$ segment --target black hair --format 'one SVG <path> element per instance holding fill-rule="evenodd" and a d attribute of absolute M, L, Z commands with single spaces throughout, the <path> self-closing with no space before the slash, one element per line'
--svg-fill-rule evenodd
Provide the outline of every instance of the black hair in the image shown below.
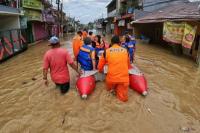
<path fill-rule="evenodd" d="M 82 30 L 85 31 L 88 33 L 88 30 L 86 28 L 84 29 Z"/>
<path fill-rule="evenodd" d="M 82 35 L 82 31 L 79 31 L 76 33 Z"/>
<path fill-rule="evenodd" d="M 90 45 L 92 42 L 91 38 L 90 37 L 86 37 L 84 40 L 84 44 L 86 45 Z"/>
<path fill-rule="evenodd" d="M 125 42 L 129 42 L 130 41 L 130 37 L 129 36 L 125 36 Z"/>
<path fill-rule="evenodd" d="M 130 32 L 126 31 L 125 30 L 125 34 L 128 34 Z"/>
<path fill-rule="evenodd" d="M 114 35 L 111 40 L 111 43 L 114 44 L 119 44 L 120 42 L 119 36 L 115 35 Z"/>
<path fill-rule="evenodd" d="M 101 44 L 101 36 L 100 35 L 96 35 L 97 39 L 98 38 L 97 42 L 100 44 Z"/>
<path fill-rule="evenodd" d="M 90 30 L 89 35 L 92 35 L 94 33 L 91 31 Z"/>

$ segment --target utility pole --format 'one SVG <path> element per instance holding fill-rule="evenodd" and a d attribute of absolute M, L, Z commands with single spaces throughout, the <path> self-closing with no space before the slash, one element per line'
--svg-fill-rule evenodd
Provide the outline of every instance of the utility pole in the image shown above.
<path fill-rule="evenodd" d="M 63 16 L 64 18 L 63 11 L 63 0 L 62 0 L 61 7 L 61 28 L 60 26 L 61 30 L 61 37 L 63 37 Z"/>
<path fill-rule="evenodd" d="M 57 7 L 58 9 L 57 8 L 58 12 L 58 16 L 59 26 L 58 25 L 59 29 L 59 34 L 58 32 L 59 35 L 57 36 L 60 36 L 61 29 L 60 26 L 61 25 L 60 20 L 60 0 L 56 0 Z"/>

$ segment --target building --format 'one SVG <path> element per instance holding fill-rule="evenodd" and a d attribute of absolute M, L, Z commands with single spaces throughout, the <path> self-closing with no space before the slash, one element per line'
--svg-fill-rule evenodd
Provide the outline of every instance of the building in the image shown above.
<path fill-rule="evenodd" d="M 141 9 L 142 4 L 141 4 L 140 0 L 134 0 L 136 1 L 130 0 L 112 0 L 107 6 L 107 18 L 108 22 L 107 27 L 107 32 L 111 31 L 111 33 L 113 33 L 117 35 L 123 35 L 125 31 L 133 32 L 133 28 L 130 23 L 130 22 L 134 20 L 134 10 L 137 9 Z"/>
<path fill-rule="evenodd" d="M 114 28 L 115 24 L 114 23 L 114 19 L 117 15 L 117 13 L 119 10 L 119 4 L 118 0 L 112 0 L 107 6 L 107 19 L 106 32 L 109 33 L 114 33 Z"/>
<path fill-rule="evenodd" d="M 25 26 L 27 34 L 28 42 L 31 43 L 35 41 L 41 40 L 42 39 L 47 38 L 48 34 L 45 27 L 45 22 L 43 22 L 42 11 L 44 9 L 44 5 L 43 5 L 41 0 L 23 0 L 21 1 L 21 5 L 23 8 L 24 14 L 24 18 L 21 19 L 27 20 L 27 26 Z"/>
<path fill-rule="evenodd" d="M 20 7 L 19 4 L 20 6 L 19 0 L 14 0 L 10 1 L 6 0 L 1 0 L 0 3 L 0 20 L 1 18 L 0 25 L 0 61 L 2 61 L 24 50 L 27 48 L 27 41 L 24 30 L 21 29 L 21 24 L 20 18 L 23 14 L 19 7 Z"/>
<path fill-rule="evenodd" d="M 123 35 L 125 31 L 129 31 L 131 33 L 133 32 L 133 28 L 131 24 L 131 20 L 132 22 L 133 20 L 143 16 L 147 13 L 161 8 L 172 4 L 180 3 L 188 0 L 112 0 L 107 6 L 107 17 L 108 23 L 106 28 L 107 33 L 113 33 L 119 35 Z"/>
<path fill-rule="evenodd" d="M 200 49 L 199 45 L 200 41 L 200 26 L 199 22 L 200 20 L 200 16 L 199 7 L 200 3 L 196 2 L 194 3 L 188 2 L 186 3 L 183 2 L 179 3 L 175 3 L 177 4 L 171 3 L 170 5 L 163 7 L 158 10 L 152 12 L 132 22 L 134 29 L 134 31 L 137 37 L 144 36 L 145 36 L 150 39 L 151 42 L 171 46 L 175 54 L 182 54 L 182 53 L 191 57 L 196 60 L 196 61 L 199 65 L 200 61 Z M 189 42 L 186 46 L 185 40 Z"/>
<path fill-rule="evenodd" d="M 54 35 L 58 35 L 57 28 L 58 30 L 58 25 L 56 23 L 57 17 L 56 10 L 54 10 L 51 3 L 47 0 L 43 0 L 43 3 L 44 7 L 42 11 L 42 20 L 45 24 L 45 29 L 47 32 L 48 37 L 50 37 Z"/>
<path fill-rule="evenodd" d="M 97 34 L 105 34 L 106 32 L 106 28 L 107 20 L 103 18 L 99 19 L 98 19 L 94 22 L 94 26 L 97 31 Z"/>
<path fill-rule="evenodd" d="M 114 34 L 123 35 L 124 35 L 125 31 L 129 31 L 127 32 L 132 33 L 133 29 L 132 25 L 131 24 L 131 23 L 134 19 L 134 13 L 135 9 L 142 9 L 142 4 L 140 0 L 120 0 L 120 5 L 118 15 L 115 19 L 115 23 L 116 23 L 115 29 L 116 33 Z"/>

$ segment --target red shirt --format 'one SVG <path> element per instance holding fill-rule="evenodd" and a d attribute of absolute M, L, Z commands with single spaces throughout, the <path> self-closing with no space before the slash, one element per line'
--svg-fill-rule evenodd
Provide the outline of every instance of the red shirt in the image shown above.
<path fill-rule="evenodd" d="M 52 78 L 53 82 L 60 84 L 62 84 L 66 83 L 70 81 L 69 72 L 67 64 L 67 63 L 72 65 L 73 61 L 69 53 L 66 49 L 62 48 L 53 48 L 45 53 L 44 58 L 43 68 L 46 69 L 50 68 L 51 80 Z"/>

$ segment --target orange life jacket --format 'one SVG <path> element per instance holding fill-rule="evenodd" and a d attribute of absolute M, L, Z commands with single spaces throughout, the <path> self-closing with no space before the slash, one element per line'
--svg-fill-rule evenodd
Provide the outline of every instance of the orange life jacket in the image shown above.
<path fill-rule="evenodd" d="M 128 53 L 126 49 L 116 44 L 114 44 L 111 48 L 107 49 L 106 52 L 105 57 L 102 56 L 99 61 L 98 68 L 101 72 L 102 70 L 104 65 L 107 63 L 108 67 L 108 71 L 106 79 L 108 82 L 119 83 L 129 83 L 129 76 L 128 72 L 129 62 Z"/>
<path fill-rule="evenodd" d="M 73 44 L 73 49 L 74 57 L 77 58 L 79 52 L 82 45 L 83 45 L 83 41 L 81 37 L 78 35 L 76 35 L 73 39 L 72 46 Z"/>

